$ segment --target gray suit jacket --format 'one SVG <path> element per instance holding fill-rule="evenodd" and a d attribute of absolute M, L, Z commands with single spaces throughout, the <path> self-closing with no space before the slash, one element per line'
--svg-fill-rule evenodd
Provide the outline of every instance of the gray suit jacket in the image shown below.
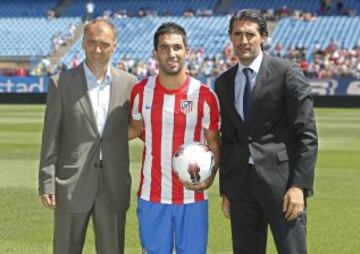
<path fill-rule="evenodd" d="M 108 114 L 102 137 L 98 132 L 96 122 L 88 94 L 83 64 L 75 68 L 64 72 L 51 78 L 49 83 L 42 141 L 39 176 L 39 193 L 56 193 L 57 207 L 75 213 L 86 212 L 90 210 L 100 186 L 106 193 L 108 205 L 115 211 L 125 211 L 129 207 L 131 179 L 129 171 L 128 126 L 128 116 L 130 91 L 132 86 L 136 81 L 135 76 L 111 67 L 112 81 Z M 103 168 L 98 167 L 100 148 L 101 148 L 104 164 Z"/>
<path fill-rule="evenodd" d="M 247 168 L 248 160 L 250 154 L 257 170 L 264 182 L 262 186 L 278 197 L 282 197 L 288 187 L 293 185 L 303 188 L 307 196 L 312 195 L 313 189 L 314 170 L 317 153 L 317 135 L 310 86 L 304 76 L 294 64 L 288 61 L 265 55 L 258 74 L 253 94 L 249 116 L 249 121 L 246 125 L 234 106 L 234 82 L 237 69 L 237 65 L 229 69 L 216 80 L 215 89 L 219 99 L 222 120 L 221 135 L 220 192 L 230 198 L 236 198 L 239 184 L 241 184 L 244 168 Z"/>

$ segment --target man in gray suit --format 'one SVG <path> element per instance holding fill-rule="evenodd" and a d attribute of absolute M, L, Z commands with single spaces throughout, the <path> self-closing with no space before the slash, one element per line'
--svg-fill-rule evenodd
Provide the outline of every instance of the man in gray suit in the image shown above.
<path fill-rule="evenodd" d="M 278 254 L 306 254 L 306 198 L 312 195 L 315 162 L 317 154 L 317 137 L 310 85 L 294 63 L 266 55 L 261 50 L 268 34 L 266 21 L 254 11 L 244 10 L 235 14 L 230 20 L 229 35 L 235 51 L 239 59 L 239 63 L 222 74 L 216 81 L 215 87 L 220 103 L 220 109 L 222 121 L 221 135 L 220 189 L 223 199 L 222 210 L 231 220 L 233 251 L 237 254 L 261 254 L 266 252 L 267 228 L 269 224 L 275 240 Z"/>
<path fill-rule="evenodd" d="M 92 21 L 86 25 L 84 30 L 83 47 L 86 57 L 85 62 L 75 68 L 50 78 L 49 84 L 42 141 L 39 177 L 39 190 L 44 207 L 55 209 L 54 244 L 54 254 L 78 254 L 82 252 L 88 220 L 92 217 L 96 239 L 96 249 L 98 254 L 117 254 L 124 253 L 124 237 L 126 213 L 129 206 L 131 178 L 129 171 L 128 122 L 129 92 L 132 86 L 136 81 L 135 77 L 125 72 L 116 69 L 110 66 L 110 59 L 116 47 L 116 31 L 113 25 L 107 21 L 102 19 Z"/>

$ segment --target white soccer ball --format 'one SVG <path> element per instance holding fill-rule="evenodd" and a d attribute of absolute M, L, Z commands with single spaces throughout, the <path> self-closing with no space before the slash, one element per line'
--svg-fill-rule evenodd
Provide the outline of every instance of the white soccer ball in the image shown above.
<path fill-rule="evenodd" d="M 213 168 L 215 163 L 214 156 L 210 149 L 206 145 L 198 143 L 193 143 L 191 144 L 183 145 L 178 148 L 173 156 L 172 161 L 173 165 L 173 169 L 178 176 L 182 181 L 196 184 L 204 182 L 212 173 Z"/>

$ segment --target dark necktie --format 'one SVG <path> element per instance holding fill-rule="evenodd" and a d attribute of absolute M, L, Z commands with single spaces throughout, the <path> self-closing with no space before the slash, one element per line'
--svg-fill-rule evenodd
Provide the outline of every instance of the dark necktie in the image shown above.
<path fill-rule="evenodd" d="M 243 68 L 243 70 L 242 70 L 245 76 L 245 85 L 243 97 L 243 114 L 245 123 L 247 122 L 250 109 L 251 97 L 252 93 L 250 92 L 252 91 L 251 86 L 251 76 L 252 70 L 249 68 Z"/>

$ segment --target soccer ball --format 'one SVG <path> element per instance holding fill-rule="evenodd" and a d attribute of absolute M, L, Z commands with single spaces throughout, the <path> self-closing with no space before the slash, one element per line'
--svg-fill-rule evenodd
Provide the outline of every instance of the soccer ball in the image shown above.
<path fill-rule="evenodd" d="M 191 144 L 183 145 L 178 148 L 173 156 L 172 161 L 173 165 L 173 169 L 178 176 L 182 181 L 196 184 L 204 182 L 211 174 L 215 163 L 213 154 L 210 150 L 206 145 L 198 143 L 193 143 Z"/>

